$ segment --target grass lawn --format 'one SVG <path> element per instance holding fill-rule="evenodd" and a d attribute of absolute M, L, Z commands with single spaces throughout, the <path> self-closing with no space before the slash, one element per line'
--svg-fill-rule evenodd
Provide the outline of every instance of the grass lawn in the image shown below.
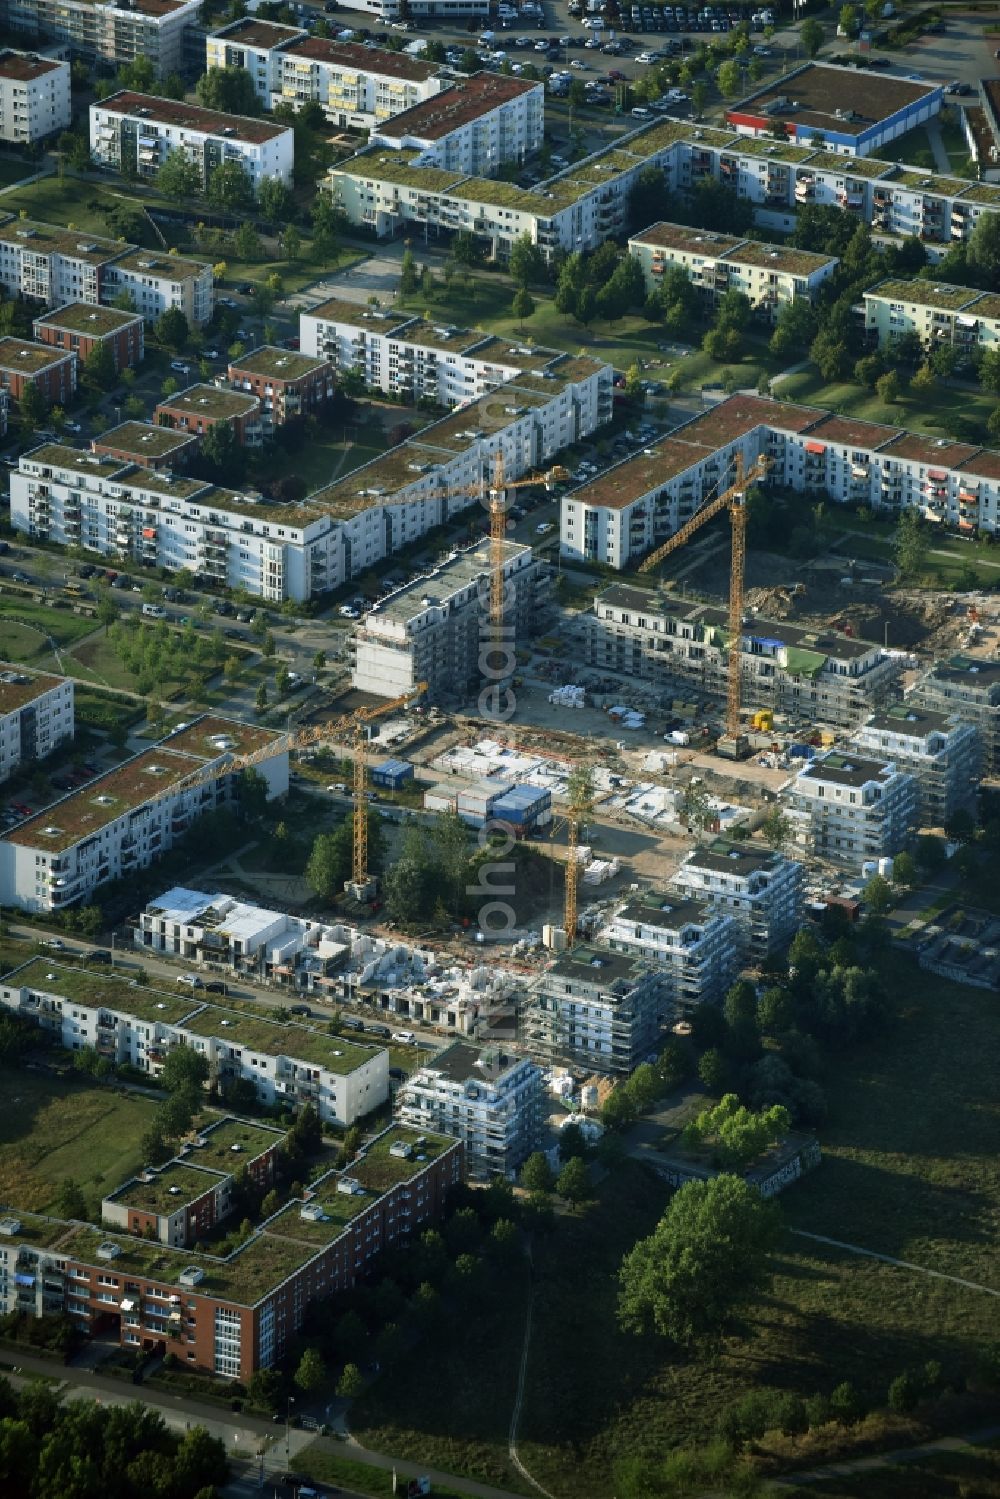
<path fill-rule="evenodd" d="M 92 619 L 64 610 L 36 604 L 17 595 L 0 596 L 0 658 L 56 671 L 60 669 L 52 651 L 52 643 L 63 650 L 94 631 L 95 624 Z"/>
<path fill-rule="evenodd" d="M 983 541 L 965 540 L 949 532 L 929 536 L 930 550 L 925 571 L 927 584 L 936 587 L 953 585 L 961 580 L 964 587 L 970 570 L 975 574 L 978 586 L 994 587 L 1000 582 L 1000 550 Z M 839 532 L 843 540 L 841 549 L 856 557 L 882 562 L 893 561 L 892 539 L 896 528 L 891 522 L 873 519 L 863 525 L 853 526 L 844 522 L 839 515 L 834 516 L 830 533 Z"/>
<path fill-rule="evenodd" d="M 896 403 L 888 406 L 874 391 L 850 382 L 825 382 L 817 369 L 810 367 L 781 381 L 773 393 L 782 399 L 824 407 L 875 422 L 949 438 L 953 419 L 960 418 L 978 425 L 985 437 L 985 426 L 996 405 L 995 398 L 983 392 L 966 388 L 940 386 L 931 394 L 904 392 Z"/>
<path fill-rule="evenodd" d="M 364 1463 L 329 1452 L 327 1443 L 315 1442 L 298 1454 L 295 1459 L 295 1470 L 315 1481 L 348 1488 L 353 1492 L 372 1496 L 372 1499 L 390 1499 L 395 1491 L 392 1472 L 370 1466 Z M 463 1499 L 469 1490 L 452 1486 L 443 1487 L 436 1482 L 433 1491 L 437 1499 Z"/>
<path fill-rule="evenodd" d="M 7 1105 L 0 1118 L 0 1201 L 29 1212 L 50 1209 L 61 1181 L 70 1175 L 81 1185 L 93 1210 L 101 1196 L 131 1176 L 143 1162 L 138 1144 L 157 1107 L 152 1100 L 104 1087 L 60 1080 L 38 1073 L 0 1068 L 0 1094 Z"/>
<path fill-rule="evenodd" d="M 925 126 L 921 125 L 911 130 L 892 143 L 892 160 L 912 166 L 926 166 L 935 170 L 935 160 L 930 139 Z"/>
<path fill-rule="evenodd" d="M 106 182 L 84 181 L 68 176 L 61 181 L 56 175 L 52 175 L 3 195 L 3 209 L 17 215 L 23 210 L 28 217 L 49 223 L 69 225 L 82 231 L 113 238 L 107 219 L 107 210 L 137 203 L 156 208 L 158 200 L 132 194 L 127 184 L 110 178 Z M 144 239 L 144 248 L 160 247 L 152 228 L 148 224 L 148 234 Z"/>
<path fill-rule="evenodd" d="M 131 691 L 136 691 L 136 677 L 121 661 L 111 642 L 103 631 L 76 647 L 65 659 L 67 670 L 75 676 L 77 669 L 88 679 L 110 688 Z M 167 681 L 157 685 L 157 696 L 166 699 L 176 696 L 183 684 L 179 681 Z"/>
<path fill-rule="evenodd" d="M 35 167 L 20 158 L 0 157 L 0 188 L 5 188 L 22 180 L 34 172 Z"/>
<path fill-rule="evenodd" d="M 800 1487 L 797 1492 L 815 1496 L 819 1499 L 963 1499 L 966 1495 L 979 1499 L 997 1499 L 1000 1494 L 1000 1447 L 991 1443 L 979 1447 L 928 1455 L 896 1467 L 865 1470 L 852 1475 L 848 1474 Z"/>
<path fill-rule="evenodd" d="M 359 425 L 348 429 L 320 430 L 315 440 L 309 442 L 291 455 L 278 448 L 269 454 L 254 461 L 253 478 L 255 483 L 265 483 L 285 475 L 296 475 L 306 482 L 308 494 L 385 452 L 388 445 L 378 428 Z M 407 411 L 401 408 L 399 421 L 407 420 Z"/>

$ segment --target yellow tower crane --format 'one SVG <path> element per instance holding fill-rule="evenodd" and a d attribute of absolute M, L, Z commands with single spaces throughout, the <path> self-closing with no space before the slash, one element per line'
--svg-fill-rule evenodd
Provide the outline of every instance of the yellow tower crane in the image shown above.
<path fill-rule="evenodd" d="M 565 875 L 564 926 L 567 948 L 573 948 L 577 933 L 577 906 L 579 867 L 577 855 L 579 843 L 579 829 L 584 819 L 592 809 L 593 803 L 592 771 L 589 766 L 576 766 L 570 774 L 568 782 L 568 794 L 569 804 L 566 815 L 567 835 L 567 859 Z"/>
<path fill-rule="evenodd" d="M 728 617 L 727 707 L 725 736 L 719 741 L 718 752 L 728 758 L 739 758 L 746 753 L 747 741 L 741 727 L 741 638 L 742 634 L 747 513 L 745 503 L 745 488 L 766 475 L 771 460 L 760 456 L 745 470 L 742 454 L 736 454 L 734 482 L 714 496 L 665 542 L 644 559 L 639 569 L 640 574 L 649 572 L 665 557 L 685 544 L 698 529 L 720 511 L 728 508 L 731 525 L 731 563 Z"/>
<path fill-rule="evenodd" d="M 569 480 L 569 470 L 557 465 L 540 475 L 530 475 L 522 479 L 506 481 L 503 451 L 498 449 L 495 455 L 489 495 L 490 581 L 490 615 L 491 631 L 498 637 L 503 627 L 504 605 L 504 544 L 506 537 L 507 511 L 507 493 L 512 490 L 542 484 L 550 492 L 557 482 Z"/>

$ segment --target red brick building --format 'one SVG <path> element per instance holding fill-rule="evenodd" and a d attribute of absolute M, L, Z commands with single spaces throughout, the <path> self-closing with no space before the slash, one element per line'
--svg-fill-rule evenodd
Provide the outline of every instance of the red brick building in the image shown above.
<path fill-rule="evenodd" d="M 0 390 L 4 390 L 12 401 L 19 402 L 29 383 L 37 388 L 49 404 L 62 404 L 68 401 L 76 391 L 77 377 L 77 358 L 75 354 L 11 336 L 0 338 Z"/>
<path fill-rule="evenodd" d="M 96 454 L 112 457 L 124 463 L 134 463 L 153 471 L 182 469 L 198 449 L 198 436 L 145 422 L 130 421 L 113 428 L 92 440 L 91 449 Z"/>
<path fill-rule="evenodd" d="M 116 369 L 138 366 L 144 356 L 144 321 L 141 316 L 113 308 L 78 302 L 67 304 L 36 319 L 32 325 L 35 339 L 50 346 L 76 353 L 82 363 L 96 347 L 105 346 L 110 350 Z"/>
<path fill-rule="evenodd" d="M 328 361 L 274 346 L 264 346 L 229 364 L 228 376 L 232 389 L 256 395 L 260 403 L 262 427 L 265 437 L 291 418 L 314 410 L 332 397 L 334 389 L 333 365 Z"/>
<path fill-rule="evenodd" d="M 155 408 L 155 420 L 158 425 L 202 437 L 211 427 L 220 422 L 231 425 L 241 446 L 257 446 L 262 440 L 260 401 L 254 396 L 206 384 L 197 384 L 164 399 Z"/>

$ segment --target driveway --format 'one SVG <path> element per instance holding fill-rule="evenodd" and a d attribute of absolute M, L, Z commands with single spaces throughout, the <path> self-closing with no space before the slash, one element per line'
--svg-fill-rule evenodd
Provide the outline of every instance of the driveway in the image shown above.
<path fill-rule="evenodd" d="M 401 261 L 405 246 L 402 240 L 387 246 L 380 246 L 378 253 L 367 260 L 341 271 L 330 274 L 301 292 L 286 298 L 286 305 L 299 311 L 308 310 L 333 297 L 365 304 L 372 295 L 377 296 L 383 304 L 390 304 L 398 288 Z M 420 259 L 420 247 L 414 244 L 414 254 Z"/>

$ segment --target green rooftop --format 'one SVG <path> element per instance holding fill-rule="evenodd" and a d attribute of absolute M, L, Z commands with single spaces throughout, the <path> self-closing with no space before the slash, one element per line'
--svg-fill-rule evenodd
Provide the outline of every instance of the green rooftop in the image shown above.
<path fill-rule="evenodd" d="M 2 337 L 0 341 L 0 369 L 15 374 L 36 375 L 73 356 L 67 350 L 14 337 Z"/>
<path fill-rule="evenodd" d="M 184 1029 L 190 1035 L 216 1038 L 231 1046 L 274 1057 L 280 1056 L 309 1063 L 333 1073 L 347 1075 L 373 1058 L 379 1048 L 363 1046 L 297 1024 L 285 1025 L 263 1018 L 207 1004 L 201 1011 L 187 1019 Z"/>
<path fill-rule="evenodd" d="M 105 306 L 78 302 L 64 305 L 35 319 L 35 324 L 54 328 L 89 337 L 102 337 L 120 330 L 141 319 L 139 314 Z"/>
<path fill-rule="evenodd" d="M 110 1196 L 114 1204 L 139 1211 L 167 1217 L 200 1198 L 206 1193 L 221 1186 L 225 1178 L 220 1172 L 199 1169 L 179 1161 L 171 1161 L 154 1174 L 151 1182 L 135 1178 Z"/>
<path fill-rule="evenodd" d="M 331 177 L 342 175 L 425 189 L 430 192 L 446 192 L 462 180 L 463 174 L 428 166 L 413 166 L 413 162 L 419 152 L 407 149 L 397 151 L 381 147 L 376 147 L 357 154 L 331 168 Z"/>
<path fill-rule="evenodd" d="M 65 1221 L 26 1212 L 3 1205 L 0 1209 L 0 1221 L 13 1220 L 19 1224 L 17 1235 L 10 1235 L 0 1232 L 0 1248 L 25 1244 L 41 1249 L 50 1247 L 68 1233 L 70 1227 Z"/>
<path fill-rule="evenodd" d="M 873 179 L 885 176 L 893 171 L 895 163 L 870 157 L 844 157 L 832 151 L 817 149 L 809 160 L 809 166 L 818 170 L 831 171 L 847 178 L 851 177 Z"/>
<path fill-rule="evenodd" d="M 319 1248 L 330 1243 L 340 1236 L 349 1223 L 378 1200 L 372 1193 L 341 1193 L 336 1190 L 336 1179 L 330 1179 L 319 1187 L 309 1205 L 319 1207 L 324 1215 L 322 1220 L 303 1218 L 301 1212 L 303 1204 L 297 1200 L 290 1203 L 276 1218 L 269 1222 L 266 1230 L 268 1234 L 296 1241 Z"/>
<path fill-rule="evenodd" d="M 963 203 L 971 202 L 994 206 L 1000 204 L 1000 188 L 986 183 L 977 183 L 972 185 L 965 184 L 963 190 L 955 195 L 960 197 Z"/>
<path fill-rule="evenodd" d="M 788 646 L 786 650 L 786 668 L 791 675 L 800 676 L 810 679 L 818 675 L 825 665 L 827 658 L 826 654 L 799 647 Z"/>
<path fill-rule="evenodd" d="M 206 417 L 215 420 L 246 416 L 256 411 L 259 406 L 258 398 L 250 394 L 202 383 L 193 385 L 172 395 L 162 397 L 156 411 L 180 412 L 195 417 Z"/>
<path fill-rule="evenodd" d="M 328 361 L 276 346 L 264 345 L 232 362 L 229 369 L 266 378 L 278 378 L 284 381 L 298 380 L 325 367 Z"/>
<path fill-rule="evenodd" d="M 465 177 L 451 187 L 447 196 L 453 199 L 543 215 L 552 210 L 552 204 L 546 197 L 542 189 L 524 189 L 515 184 L 499 180 Z"/>
<path fill-rule="evenodd" d="M 127 421 L 103 433 L 96 440 L 100 446 L 128 456 L 132 460 L 141 464 L 146 461 L 159 459 L 196 441 L 193 435 L 141 421 Z"/>
<path fill-rule="evenodd" d="M 816 156 L 816 148 L 797 146 L 791 143 L 761 138 L 752 138 L 740 137 L 739 143 L 736 149 L 737 154 L 763 158 L 780 164 L 799 165 Z"/>
<path fill-rule="evenodd" d="M 105 478 L 126 474 L 127 469 L 121 460 L 104 456 L 99 457 L 89 452 L 61 443 L 46 443 L 24 455 L 27 461 L 47 466 L 65 468 Z"/>
<path fill-rule="evenodd" d="M 418 1175 L 426 1166 L 455 1144 L 452 1138 L 396 1126 L 381 1134 L 348 1169 L 348 1174 L 357 1180 L 369 1192 L 380 1193 L 399 1183 L 408 1181 Z M 398 1141 L 410 1146 L 412 1153 L 409 1157 L 393 1155 L 390 1147 Z"/>
<path fill-rule="evenodd" d="M 916 278 L 911 280 L 892 279 L 878 283 L 864 295 L 886 300 L 905 302 L 935 308 L 957 310 L 976 300 L 981 293 L 974 289 L 936 281 L 929 279 Z"/>
<path fill-rule="evenodd" d="M 6 987 L 23 987 L 51 994 L 94 1008 L 106 1008 L 145 1022 L 159 1021 L 169 1025 L 176 1025 L 198 1008 L 200 1001 L 193 996 L 181 998 L 169 993 L 134 984 L 127 978 L 68 965 L 47 957 L 36 957 L 6 975 L 2 981 Z"/>
<path fill-rule="evenodd" d="M 284 1139 L 286 1132 L 276 1127 L 269 1127 L 233 1117 L 224 1118 L 213 1124 L 210 1117 L 199 1125 L 190 1159 L 192 1164 L 219 1171 L 229 1172 L 258 1157 Z M 196 1140 L 203 1140 L 204 1144 L 198 1145 Z"/>

